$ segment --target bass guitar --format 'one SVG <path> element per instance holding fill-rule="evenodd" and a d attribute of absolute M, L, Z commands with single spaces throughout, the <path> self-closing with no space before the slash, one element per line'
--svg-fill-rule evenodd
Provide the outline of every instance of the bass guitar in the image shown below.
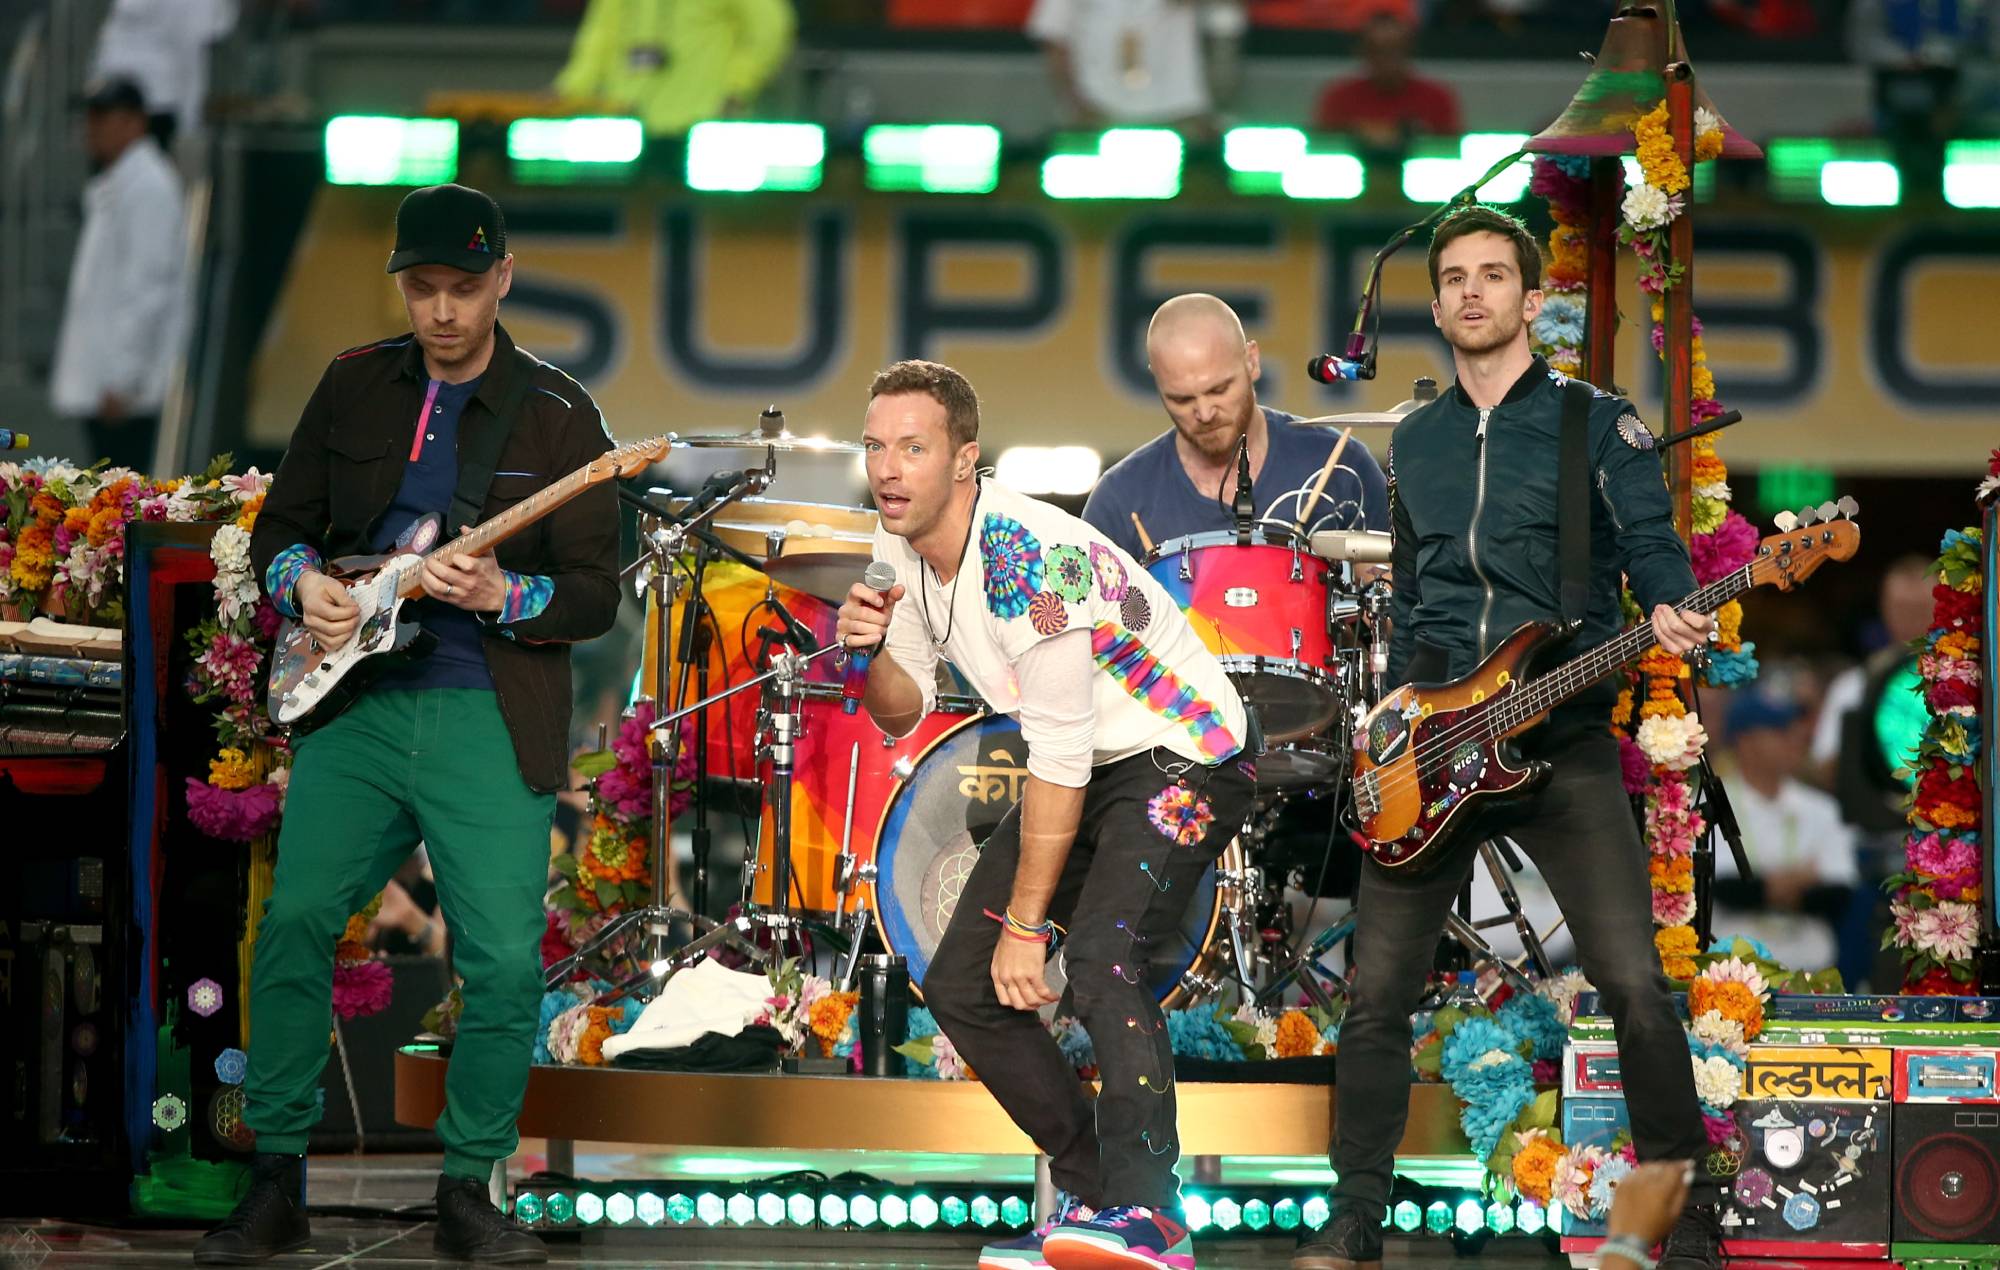
<path fill-rule="evenodd" d="M 1473 809 L 1526 795 L 1549 778 L 1549 764 L 1521 761 L 1508 740 L 1545 720 L 1551 709 L 1630 663 L 1655 644 L 1650 623 L 1642 622 L 1601 645 L 1529 680 L 1526 673 L 1544 654 L 1574 636 L 1581 623 L 1535 622 L 1521 625 L 1472 672 L 1445 685 L 1403 685 L 1368 713 L 1355 734 L 1352 779 L 1354 806 L 1365 848 L 1384 867 L 1401 868 L 1435 859 L 1472 818 Z M 1787 531 L 1762 539 L 1751 562 L 1690 595 L 1677 607 L 1709 614 L 1753 587 L 1769 584 L 1788 591 L 1827 560 L 1847 561 L 1858 547 L 1860 532 L 1852 517 L 1859 510 L 1851 498 L 1793 518 Z"/>
<path fill-rule="evenodd" d="M 425 595 L 421 579 L 424 562 L 433 554 L 483 555 L 597 484 L 639 474 L 666 456 L 672 438 L 654 437 L 608 451 L 493 518 L 436 547 L 443 519 L 434 514 L 415 521 L 388 554 L 340 557 L 325 565 L 325 572 L 343 584 L 362 614 L 354 632 L 337 648 L 323 647 L 298 619 L 284 619 L 278 631 L 267 684 L 267 711 L 273 720 L 289 726 L 316 714 L 321 722 L 343 709 L 376 670 L 394 658 L 407 659 L 426 654 L 435 639 L 403 611 L 405 603 Z"/>

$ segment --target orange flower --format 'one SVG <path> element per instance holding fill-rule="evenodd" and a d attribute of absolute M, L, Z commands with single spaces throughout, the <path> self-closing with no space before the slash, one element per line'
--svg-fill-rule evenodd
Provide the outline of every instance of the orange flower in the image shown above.
<path fill-rule="evenodd" d="M 1938 828 L 1966 828 L 1978 826 L 1979 821 L 1978 816 L 1967 809 L 1948 804 L 1941 804 L 1928 812 L 1928 819 Z"/>
<path fill-rule="evenodd" d="M 1725 1019 L 1742 1024 L 1745 1039 L 1754 1039 L 1762 1030 L 1764 1015 L 1762 1003 L 1745 983 L 1729 980 L 1718 983 L 1703 979 L 1697 979 L 1690 985 L 1689 1012 L 1695 1018 L 1712 1010 Z"/>
<path fill-rule="evenodd" d="M 52 529 L 64 521 L 66 509 L 64 504 L 52 493 L 46 490 L 37 492 L 30 500 L 29 506 L 37 524 Z"/>
<path fill-rule="evenodd" d="M 235 521 L 238 526 L 247 530 L 254 528 L 256 518 L 265 502 L 265 494 L 260 493 L 245 502 Z"/>
<path fill-rule="evenodd" d="M 88 518 L 87 539 L 91 547 L 100 547 L 121 533 L 125 521 L 124 513 L 118 507 L 106 507 L 91 513 Z"/>
<path fill-rule="evenodd" d="M 845 1030 L 847 1022 L 858 1001 L 858 991 L 832 993 L 814 1002 L 809 1012 L 809 1029 L 817 1042 L 821 1057 L 830 1057 Z"/>
<path fill-rule="evenodd" d="M 343 939 L 336 945 L 335 956 L 336 962 L 350 964 L 370 960 L 371 953 L 365 942 Z"/>
<path fill-rule="evenodd" d="M 1275 1046 L 1277 1058 L 1311 1057 L 1317 1050 L 1320 1039 L 1320 1031 L 1303 1011 L 1292 1010 L 1281 1014 L 1278 1020 Z"/>
<path fill-rule="evenodd" d="M 610 1019 L 611 1008 L 590 1005 L 586 1010 L 588 1022 L 578 1041 L 577 1051 L 579 1062 L 588 1065 L 603 1065 L 606 1061 L 602 1048 L 604 1042 L 613 1035 Z"/>
<path fill-rule="evenodd" d="M 1663 859 L 1657 855 L 1649 860 L 1648 867 L 1652 890 L 1673 894 L 1691 893 L 1693 889 L 1692 866 L 1691 856 L 1682 855 Z"/>
<path fill-rule="evenodd" d="M 357 913 L 349 918 L 340 938 L 341 943 L 358 943 L 365 942 L 368 931 L 369 919 L 365 914 Z"/>
<path fill-rule="evenodd" d="M 1634 701 L 1634 690 L 1628 687 L 1620 691 L 1612 716 L 1612 724 L 1622 727 L 1628 725 L 1633 721 Z"/>
<path fill-rule="evenodd" d="M 1545 1136 L 1537 1136 L 1521 1147 L 1514 1156 L 1512 1164 L 1512 1177 L 1517 1189 L 1523 1195 L 1545 1205 L 1549 1202 L 1555 1169 L 1565 1156 L 1564 1148 Z"/>
<path fill-rule="evenodd" d="M 1638 670 L 1645 675 L 1658 678 L 1679 679 L 1687 674 L 1686 662 L 1655 644 L 1639 659 Z"/>

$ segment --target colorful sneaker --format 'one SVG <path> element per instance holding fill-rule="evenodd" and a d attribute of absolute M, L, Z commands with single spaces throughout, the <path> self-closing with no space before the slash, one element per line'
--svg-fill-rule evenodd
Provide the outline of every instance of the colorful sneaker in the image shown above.
<path fill-rule="evenodd" d="M 989 1244 L 982 1248 L 978 1263 L 980 1270 L 1046 1270 L 1048 1264 L 1043 1258 L 1043 1242 L 1052 1230 L 1067 1221 L 1089 1220 L 1095 1212 L 1068 1195 L 1060 1195 L 1058 1205 L 1054 1213 L 1033 1230 L 1016 1238 Z"/>
<path fill-rule="evenodd" d="M 1180 1222 L 1154 1209 L 1142 1206 L 1121 1206 L 1102 1210 L 1091 1218 L 1058 1224 L 1043 1241 L 1043 1255 L 1052 1270 L 1123 1270 L 1130 1267 L 1167 1267 L 1171 1270 L 1195 1270 L 1195 1259 L 1189 1231 Z"/>

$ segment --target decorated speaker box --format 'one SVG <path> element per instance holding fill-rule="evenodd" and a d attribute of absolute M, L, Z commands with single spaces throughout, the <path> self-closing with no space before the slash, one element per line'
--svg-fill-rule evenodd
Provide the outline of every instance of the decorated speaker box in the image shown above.
<path fill-rule="evenodd" d="M 1896 1160 L 1893 1228 L 1894 1253 L 1901 1260 L 2000 1261 L 2000 1071 L 2000 1056 L 1992 1049 L 1900 1049 L 1896 1055 L 1894 1079 L 1895 1119 L 1893 1142 Z"/>
<path fill-rule="evenodd" d="M 1744 1096 L 1732 1109 L 1735 1131 L 1709 1154 L 1704 1167 L 1722 1188 L 1724 1249 L 1735 1264 L 1802 1259 L 1815 1262 L 1880 1261 L 1888 1256 L 1890 1231 L 1892 1050 L 1878 1047 L 1752 1045 L 1746 1066 Z M 1565 1053 L 1562 1119 L 1565 1144 L 1609 1146 L 1630 1125 L 1614 1046 L 1599 1042 L 1576 1042 Z M 1566 1219 L 1562 1247 L 1567 1253 L 1592 1251 L 1604 1233 L 1603 1222 Z"/>

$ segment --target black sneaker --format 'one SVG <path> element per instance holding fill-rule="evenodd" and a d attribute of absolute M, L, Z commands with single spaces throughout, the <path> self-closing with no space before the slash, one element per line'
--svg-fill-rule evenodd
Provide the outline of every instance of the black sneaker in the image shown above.
<path fill-rule="evenodd" d="M 301 1156 L 260 1154 L 254 1156 L 252 1185 L 228 1218 L 194 1245 L 192 1253 L 196 1265 L 253 1265 L 306 1246 L 311 1235 L 303 1203 L 303 1160 Z"/>
<path fill-rule="evenodd" d="M 1379 1216 L 1372 1221 L 1354 1210 L 1338 1210 L 1324 1227 L 1316 1232 L 1301 1231 L 1290 1264 L 1291 1270 L 1380 1270 L 1383 1254 L 1382 1226 Z"/>
<path fill-rule="evenodd" d="M 1658 1260 L 1658 1270 L 1716 1270 L 1724 1264 L 1720 1219 L 1715 1204 L 1689 1202 L 1664 1241 Z"/>
<path fill-rule="evenodd" d="M 489 1200 L 486 1185 L 476 1180 L 440 1175 L 436 1192 L 437 1224 L 433 1240 L 433 1252 L 439 1257 L 491 1264 L 539 1264 L 547 1261 L 547 1252 L 541 1241 L 499 1212 Z"/>

